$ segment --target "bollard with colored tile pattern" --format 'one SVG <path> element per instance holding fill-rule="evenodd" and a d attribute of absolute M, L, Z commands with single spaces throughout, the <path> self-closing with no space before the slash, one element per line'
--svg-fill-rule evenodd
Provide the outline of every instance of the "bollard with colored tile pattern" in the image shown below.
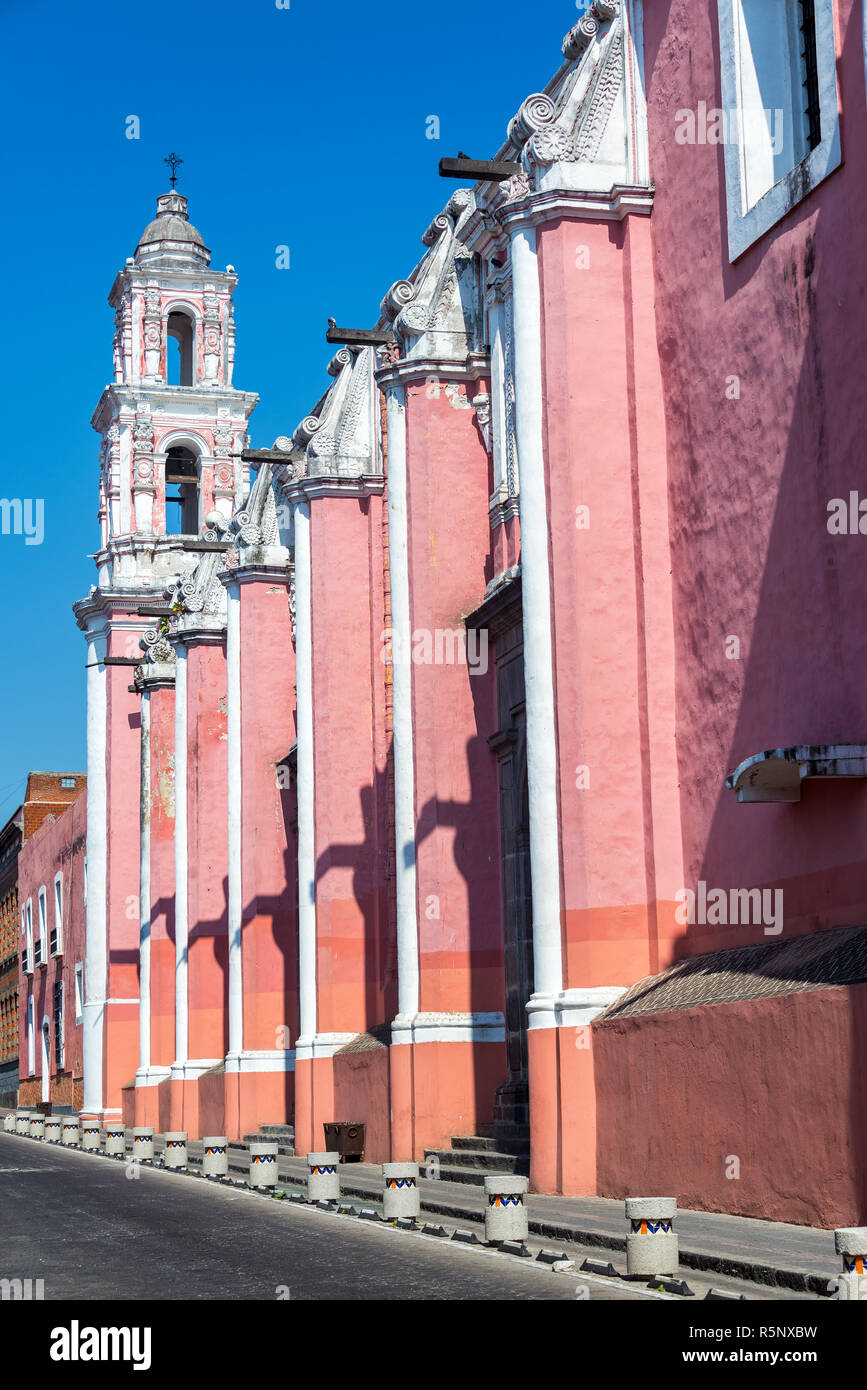
<path fill-rule="evenodd" d="M 152 1127 L 137 1127 L 133 1129 L 132 1158 L 137 1161 L 152 1160 L 154 1156 L 154 1131 Z"/>
<path fill-rule="evenodd" d="M 188 1136 L 186 1132 L 167 1132 L 164 1137 L 165 1143 L 163 1154 L 163 1167 L 181 1169 L 187 1167 L 187 1144 Z"/>
<path fill-rule="evenodd" d="M 226 1136 L 209 1136 L 203 1138 L 203 1154 L 202 1171 L 205 1176 L 216 1177 L 226 1176 L 228 1172 L 228 1142 Z"/>
<path fill-rule="evenodd" d="M 250 1162 L 248 1182 L 250 1187 L 271 1187 L 276 1186 L 277 1180 L 278 1156 L 278 1147 L 276 1143 L 250 1142 Z"/>
<path fill-rule="evenodd" d="M 384 1188 L 383 1202 L 385 1220 L 405 1218 L 417 1219 L 420 1215 L 419 1168 L 418 1163 L 387 1163 L 382 1165 Z"/>
<path fill-rule="evenodd" d="M 524 1200 L 530 1181 L 526 1176 L 509 1174 L 486 1176 L 484 1181 L 486 1198 L 485 1219 L 485 1233 L 488 1243 L 497 1244 L 506 1241 L 526 1242 L 529 1232 L 528 1215 Z"/>
<path fill-rule="evenodd" d="M 308 1170 L 307 1195 L 308 1202 L 325 1201 L 338 1201 L 340 1196 L 339 1153 L 329 1151 L 307 1154 Z"/>
<path fill-rule="evenodd" d="M 627 1236 L 627 1274 L 636 1276 L 675 1275 L 679 1265 L 678 1239 L 673 1227 L 677 1209 L 676 1198 L 651 1198 L 633 1198 L 625 1200 L 625 1214 L 631 1228 Z"/>

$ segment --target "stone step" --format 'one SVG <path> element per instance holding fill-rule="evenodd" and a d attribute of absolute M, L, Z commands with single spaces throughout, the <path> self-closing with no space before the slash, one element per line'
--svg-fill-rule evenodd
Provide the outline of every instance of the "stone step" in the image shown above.
<path fill-rule="evenodd" d="M 425 1158 L 426 1164 L 435 1158 L 439 1163 L 442 1180 L 451 1180 L 454 1169 L 468 1169 L 479 1170 L 482 1178 L 488 1173 L 508 1173 L 529 1174 L 529 1156 L 521 1155 L 507 1154 L 493 1150 L 451 1150 L 425 1150 Z"/>
<path fill-rule="evenodd" d="M 295 1153 L 293 1137 L 286 1138 L 285 1136 L 268 1131 L 252 1134 L 243 1135 L 243 1142 L 245 1146 L 255 1142 L 276 1143 L 279 1155 L 292 1157 Z"/>
<path fill-rule="evenodd" d="M 451 1166 L 447 1169 L 443 1168 L 441 1172 L 441 1178 L 443 1182 L 464 1184 L 483 1187 L 485 1177 L 489 1175 L 489 1170 L 481 1168 Z M 499 1172 L 510 1171 L 498 1166 L 492 1171 Z M 429 1176 L 422 1170 L 422 1176 Z"/>
<path fill-rule="evenodd" d="M 457 1151 L 468 1150 L 494 1152 L 529 1157 L 530 1151 L 530 1144 L 528 1136 L 514 1139 L 500 1137 L 484 1136 L 452 1136 L 451 1143 L 452 1150 Z"/>
<path fill-rule="evenodd" d="M 294 1137 L 295 1133 L 293 1125 L 281 1124 L 268 1124 L 260 1126 L 260 1135 L 267 1136 L 273 1135 L 286 1138 L 290 1141 L 294 1143 Z"/>

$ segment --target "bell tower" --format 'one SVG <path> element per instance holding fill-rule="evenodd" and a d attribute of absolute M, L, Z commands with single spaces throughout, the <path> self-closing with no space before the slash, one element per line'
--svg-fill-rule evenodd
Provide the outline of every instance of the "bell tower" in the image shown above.
<path fill-rule="evenodd" d="M 233 295 L 237 280 L 232 265 L 219 272 L 210 267 L 211 254 L 198 230 L 189 222 L 186 197 L 173 190 L 157 198 L 157 215 L 144 230 L 136 249 L 116 278 L 108 299 L 115 312 L 114 381 L 104 389 L 91 423 L 101 437 L 99 499 L 101 542 L 96 558 L 99 588 L 164 589 L 167 583 L 190 570 L 198 557 L 184 551 L 184 537 L 198 537 L 205 517 L 214 509 L 229 518 L 249 490 L 249 477 L 240 457 L 246 441 L 247 422 L 258 397 L 233 388 L 234 336 Z"/>
<path fill-rule="evenodd" d="M 168 594 L 196 568 L 205 521 L 216 511 L 228 520 L 247 497 L 250 479 L 241 457 L 257 396 L 232 385 L 234 349 L 233 295 L 237 280 L 232 266 L 216 272 L 201 234 L 189 221 L 186 198 L 173 188 L 158 199 L 156 212 L 114 282 L 108 299 L 115 313 L 113 380 L 104 388 L 91 422 L 100 437 L 99 498 L 100 543 L 96 554 L 97 582 L 73 610 L 87 641 L 87 872 L 83 1115 L 115 1118 L 122 1113 L 124 1089 L 135 1079 L 139 1058 L 139 1010 L 141 942 L 141 822 L 150 825 L 153 807 L 147 794 L 143 805 L 143 703 L 130 679 L 142 656 L 141 640 L 160 611 L 169 612 Z M 169 726 L 174 698 L 174 667 L 162 673 L 159 700 Z M 163 789 L 163 832 L 171 839 L 174 813 L 173 774 Z"/>

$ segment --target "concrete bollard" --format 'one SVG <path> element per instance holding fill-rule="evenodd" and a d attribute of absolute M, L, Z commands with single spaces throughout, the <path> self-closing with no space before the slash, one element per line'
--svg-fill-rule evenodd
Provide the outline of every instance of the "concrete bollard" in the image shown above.
<path fill-rule="evenodd" d="M 16 1115 L 11 1111 L 4 1116 L 4 1132 L 15 1132 L 16 1126 Z"/>
<path fill-rule="evenodd" d="M 16 1133 L 25 1135 L 29 1135 L 31 1112 L 28 1110 L 20 1109 L 16 1111 Z"/>
<path fill-rule="evenodd" d="M 112 1122 L 104 1125 L 104 1152 L 108 1155 L 125 1156 L 125 1124 L 117 1122 Z"/>
<path fill-rule="evenodd" d="M 382 1165 L 384 1184 L 384 1216 L 386 1220 L 405 1218 L 417 1219 L 420 1214 L 420 1195 L 418 1186 L 419 1168 L 418 1163 L 387 1163 Z"/>
<path fill-rule="evenodd" d="M 525 1242 L 529 1236 L 528 1215 L 524 1200 L 530 1181 L 526 1176 L 509 1174 L 485 1176 L 484 1184 L 487 1201 L 485 1212 L 485 1235 L 488 1243 L 499 1243 L 505 1241 Z"/>
<path fill-rule="evenodd" d="M 212 1136 L 203 1138 L 203 1156 L 202 1171 L 205 1176 L 226 1176 L 228 1172 L 228 1142 L 225 1136 Z"/>
<path fill-rule="evenodd" d="M 248 1183 L 250 1187 L 267 1187 L 276 1186 L 277 1179 L 278 1155 L 278 1147 L 277 1143 L 250 1142 L 250 1161 Z"/>
<path fill-rule="evenodd" d="M 36 1113 L 31 1113 L 29 1128 L 30 1137 L 44 1139 L 45 1122 L 45 1118 L 42 1114 Z"/>
<path fill-rule="evenodd" d="M 843 1273 L 838 1278 L 836 1296 L 842 1300 L 860 1300 L 867 1299 L 867 1228 L 847 1228 L 835 1230 L 835 1249 L 842 1259 Z"/>
<path fill-rule="evenodd" d="M 187 1167 L 187 1142 L 188 1136 L 186 1132 L 166 1132 L 165 1137 L 165 1146 L 163 1152 L 163 1167 L 179 1169 Z"/>
<path fill-rule="evenodd" d="M 84 1151 L 99 1151 L 100 1147 L 100 1128 L 98 1122 L 89 1120 L 81 1121 L 81 1146 Z"/>
<path fill-rule="evenodd" d="M 154 1156 L 154 1146 L 153 1142 L 154 1132 L 153 1127 L 135 1127 L 133 1131 L 133 1139 L 132 1156 L 133 1160 L 152 1160 Z"/>
<path fill-rule="evenodd" d="M 61 1133 L 61 1118 L 50 1116 L 45 1118 L 44 1131 L 44 1137 L 47 1142 L 56 1143 L 60 1143 Z"/>
<path fill-rule="evenodd" d="M 62 1144 L 70 1146 L 78 1145 L 80 1141 L 80 1125 L 78 1117 L 72 1117 L 63 1119 L 62 1126 Z"/>
<path fill-rule="evenodd" d="M 337 1201 L 340 1197 L 339 1156 L 338 1152 L 320 1152 L 307 1154 L 308 1169 L 307 1198 L 308 1202 L 325 1201 Z"/>
<path fill-rule="evenodd" d="M 630 1224 L 630 1232 L 627 1236 L 627 1274 L 636 1276 L 675 1275 L 679 1265 L 678 1237 L 672 1228 L 677 1209 L 676 1198 L 633 1198 L 625 1200 L 625 1215 Z"/>

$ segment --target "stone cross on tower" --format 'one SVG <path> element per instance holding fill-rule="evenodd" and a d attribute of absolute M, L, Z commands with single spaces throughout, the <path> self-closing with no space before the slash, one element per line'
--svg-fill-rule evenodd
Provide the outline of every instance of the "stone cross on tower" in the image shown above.
<path fill-rule="evenodd" d="M 170 183 L 173 190 L 177 182 L 176 169 L 183 163 L 182 159 L 173 152 L 163 160 L 170 168 L 171 172 Z"/>

